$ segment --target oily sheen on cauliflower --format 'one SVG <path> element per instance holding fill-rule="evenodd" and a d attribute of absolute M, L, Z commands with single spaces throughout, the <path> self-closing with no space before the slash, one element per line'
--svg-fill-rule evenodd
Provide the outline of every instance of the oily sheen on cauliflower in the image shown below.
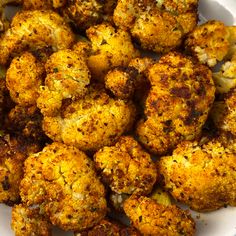
<path fill-rule="evenodd" d="M 183 235 L 190 236 L 195 234 L 195 224 L 189 213 L 185 211 L 174 205 L 164 206 L 166 205 L 159 204 L 154 200 L 150 198 L 142 196 L 137 196 L 133 195 L 128 199 L 124 203 L 124 211 L 131 221 L 131 223 L 135 228 L 139 230 L 142 235 L 155 235 L 166 236 L 164 235 L 173 236 L 179 236 Z"/>
<path fill-rule="evenodd" d="M 141 143 L 150 151 L 158 155 L 162 155 L 174 149 L 181 140 L 192 140 L 196 138 L 200 135 L 202 127 L 206 121 L 209 111 L 214 100 L 215 88 L 212 78 L 212 74 L 208 67 L 196 63 L 193 59 L 176 52 L 172 52 L 160 58 L 159 62 L 153 65 L 148 72 L 148 78 L 151 84 L 151 89 L 146 100 L 144 113 L 145 117 L 138 122 L 136 132 Z"/>
<path fill-rule="evenodd" d="M 194 210 L 199 211 L 210 211 L 215 210 L 226 205 L 235 205 L 236 201 L 235 190 L 236 192 L 236 186 L 235 182 L 236 178 L 236 161 L 235 163 L 236 154 L 235 150 L 228 148 L 217 139 L 214 139 L 202 144 L 196 141 L 192 142 L 188 141 L 182 142 L 174 151 L 172 156 L 162 157 L 159 163 L 159 169 L 160 173 L 163 177 L 165 187 L 177 201 L 184 203 Z"/>
<path fill-rule="evenodd" d="M 147 194 L 151 192 L 152 188 L 156 181 L 157 177 L 157 172 L 156 167 L 149 154 L 143 150 L 141 146 L 130 136 L 123 136 L 118 141 L 115 146 L 105 147 L 96 152 L 94 156 L 95 164 L 98 171 L 101 175 L 105 183 L 115 192 L 120 194 L 122 193 L 129 194 L 136 193 L 143 194 Z"/>
<path fill-rule="evenodd" d="M 22 202 L 28 206 L 32 206 L 36 204 L 42 204 L 46 214 L 49 218 L 53 225 L 57 225 L 65 230 L 84 230 L 97 224 L 106 214 L 106 204 L 104 187 L 99 180 L 94 169 L 93 162 L 80 150 L 72 146 L 68 146 L 61 143 L 55 143 L 55 142 L 50 145 L 46 146 L 41 152 L 31 155 L 26 159 L 24 167 L 24 176 L 20 185 L 20 193 L 22 200 Z"/>
<path fill-rule="evenodd" d="M 21 53 L 24 49 L 28 49 L 35 50 L 50 47 L 55 51 L 68 48 L 73 44 L 74 40 L 74 35 L 72 31 L 69 26 L 65 23 L 64 19 L 55 12 L 48 10 L 35 10 L 33 11 L 22 11 L 16 14 L 12 20 L 10 28 L 4 33 L 0 39 L 0 64 L 5 64 L 9 61 L 10 57 L 12 57 L 18 53 Z"/>
<path fill-rule="evenodd" d="M 161 1 L 149 0 L 145 1 L 139 0 L 119 0 L 115 9 L 113 18 L 116 25 L 130 31 L 131 35 L 138 41 L 143 49 L 153 50 L 154 51 L 163 53 L 172 50 L 180 45 L 184 36 L 192 30 L 197 24 L 197 8 L 198 0 L 182 1 Z"/>
<path fill-rule="evenodd" d="M 54 116 L 44 116 L 43 123 L 43 129 L 48 137 L 55 141 L 60 141 L 66 144 L 75 146 L 84 151 L 95 151 L 105 146 L 113 145 L 121 135 L 130 129 L 134 121 L 136 110 L 134 104 L 130 101 L 126 101 L 109 97 L 102 85 L 92 85 L 88 88 L 88 92 L 84 98 L 71 102 L 61 110 L 61 114 Z"/>

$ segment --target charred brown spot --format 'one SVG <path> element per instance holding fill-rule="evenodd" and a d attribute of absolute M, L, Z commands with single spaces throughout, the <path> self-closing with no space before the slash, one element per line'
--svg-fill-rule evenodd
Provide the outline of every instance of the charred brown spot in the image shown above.
<path fill-rule="evenodd" d="M 3 190 L 5 191 L 9 190 L 11 186 L 10 187 L 9 178 L 8 176 L 5 176 L 3 181 L 1 182 Z"/>
<path fill-rule="evenodd" d="M 191 97 L 191 93 L 189 88 L 187 87 L 179 87 L 181 88 L 176 87 L 174 88 L 172 88 L 170 92 L 174 95 L 181 98 L 188 99 Z"/>

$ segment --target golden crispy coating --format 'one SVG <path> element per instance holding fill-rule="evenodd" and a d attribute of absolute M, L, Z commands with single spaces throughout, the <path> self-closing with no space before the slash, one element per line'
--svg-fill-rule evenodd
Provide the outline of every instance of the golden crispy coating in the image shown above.
<path fill-rule="evenodd" d="M 12 21 L 11 26 L 2 36 L 0 39 L 0 64 L 6 64 L 10 57 L 22 51 L 26 48 L 34 49 L 34 50 L 47 47 L 51 47 L 55 51 L 62 49 L 69 48 L 74 40 L 74 36 L 69 26 L 67 26 L 62 17 L 61 17 L 56 13 L 52 11 L 44 11 L 37 10 L 33 11 L 22 11 L 16 14 Z"/>
<path fill-rule="evenodd" d="M 6 84 L 9 91 L 11 97 L 14 102 L 23 106 L 35 105 L 37 99 L 39 95 L 39 88 L 42 83 L 42 79 L 44 74 L 44 68 L 43 64 L 39 63 L 33 55 L 29 52 L 25 52 L 19 57 L 14 58 L 11 63 L 7 71 L 6 78 Z"/>
<path fill-rule="evenodd" d="M 0 136 L 0 202 L 8 205 L 12 205 L 20 200 L 19 191 L 19 184 L 23 176 L 23 164 L 25 159 L 27 158 L 28 154 L 33 153 L 39 151 L 37 144 L 33 144 L 25 142 L 24 138 L 20 137 L 10 137 L 10 135 Z"/>
<path fill-rule="evenodd" d="M 213 73 L 213 78 L 216 85 L 216 92 L 221 93 L 225 93 L 229 92 L 232 88 L 236 87 L 236 53 L 235 53 L 230 61 L 225 62 L 221 67 L 220 71 L 215 73 Z"/>
<path fill-rule="evenodd" d="M 185 41 L 185 45 L 186 49 L 194 55 L 201 63 L 206 64 L 211 67 L 215 66 L 217 62 L 223 60 L 226 55 L 231 52 L 231 48 L 236 42 L 236 27 L 234 26 L 230 27 L 226 26 L 221 21 L 212 20 L 196 27 L 193 32 L 189 34 L 187 40 Z"/>
<path fill-rule="evenodd" d="M 208 142 L 202 145 L 195 141 L 195 142 L 186 141 L 181 143 L 174 151 L 172 156 L 162 157 L 159 163 L 159 169 L 164 178 L 165 188 L 170 191 L 170 192 L 175 199 L 188 205 L 193 209 L 199 211 L 206 211 L 215 210 L 229 204 L 234 205 L 236 199 L 235 195 L 236 187 L 236 161 L 235 163 L 236 153 L 230 150 L 225 147 L 216 139 Z"/>
<path fill-rule="evenodd" d="M 82 232 L 74 233 L 74 236 L 106 236 L 110 235 L 111 236 L 141 236 L 141 235 L 135 228 L 131 227 L 126 227 L 113 221 L 111 221 L 107 219 L 104 219 L 100 221 L 99 224 L 88 230 Z"/>
<path fill-rule="evenodd" d="M 177 236 L 184 235 L 189 236 L 194 235 L 195 231 L 195 224 L 193 220 L 187 211 L 182 210 L 175 205 L 165 206 L 157 203 L 156 201 L 144 196 L 132 196 L 124 202 L 124 208 L 125 212 L 130 219 L 133 226 L 139 230 L 142 235 L 155 235 L 166 236 L 164 235 L 173 236 Z"/>
<path fill-rule="evenodd" d="M 156 181 L 157 177 L 157 170 L 155 165 L 150 156 L 139 144 L 133 137 L 129 136 L 122 136 L 116 144 L 115 146 L 105 147 L 99 150 L 94 156 L 95 163 L 96 167 L 101 174 L 102 178 L 107 185 L 115 192 L 120 194 L 123 193 L 130 194 L 134 193 L 143 194 L 147 194 L 151 192 L 152 188 Z"/>
<path fill-rule="evenodd" d="M 72 1 L 68 1 L 68 2 L 64 11 L 64 15 L 77 26 L 79 30 L 83 30 L 88 28 L 94 25 L 102 22 L 103 20 L 108 21 L 112 21 L 112 17 L 114 9 L 116 5 L 117 0 L 102 0 L 104 1 L 96 0 L 74 0 Z"/>
<path fill-rule="evenodd" d="M 12 219 L 11 226 L 14 232 L 15 232 L 15 236 L 33 236 L 31 235 L 38 236 L 51 236 L 51 225 L 44 216 L 40 214 L 40 209 L 38 208 L 33 208 L 31 209 L 21 204 L 17 205 L 15 205 L 12 209 Z"/>
<path fill-rule="evenodd" d="M 130 31 L 132 35 L 140 44 L 143 49 L 153 50 L 153 51 L 162 53 L 167 52 L 181 45 L 183 37 L 192 30 L 197 24 L 197 5 L 198 1 L 188 1 L 188 3 L 181 1 L 161 1 L 149 0 L 145 1 L 137 0 L 118 0 L 117 6 L 114 12 L 114 21 L 116 25 Z"/>
<path fill-rule="evenodd" d="M 11 134 L 18 134 L 29 140 L 33 140 L 37 143 L 42 144 L 42 145 L 48 140 L 42 129 L 42 119 L 43 119 L 42 115 L 39 111 L 36 106 L 27 107 L 23 107 L 18 105 L 11 109 L 11 110 L 5 120 L 4 128 Z"/>
<path fill-rule="evenodd" d="M 37 101 L 37 105 L 43 115 L 48 116 L 57 115 L 61 108 L 64 99 L 70 99 L 74 100 L 77 98 L 83 97 L 87 90 L 86 87 L 90 82 L 90 73 L 88 68 L 84 57 L 79 55 L 75 52 L 71 50 L 67 49 L 65 50 L 61 50 L 51 55 L 47 62 L 45 66 L 47 74 L 45 81 L 45 85 L 41 87 L 40 95 Z"/>
<path fill-rule="evenodd" d="M 121 29 L 116 29 L 107 23 L 105 23 L 98 25 L 94 26 L 87 29 L 86 33 L 91 42 L 91 51 L 89 56 L 88 54 L 88 65 L 91 71 L 94 78 L 99 80 L 103 80 L 103 79 L 106 74 L 112 67 L 119 66 L 126 66 L 129 64 L 130 60 L 139 56 L 139 50 L 135 49 L 131 41 L 131 37 L 130 37 L 129 33 Z"/>
<path fill-rule="evenodd" d="M 136 111 L 135 107 L 131 101 L 116 100 L 109 97 L 102 86 L 91 86 L 88 92 L 84 98 L 73 102 L 62 110 L 60 115 L 54 117 L 44 116 L 43 128 L 48 137 L 55 141 L 62 141 L 66 144 L 73 145 L 84 151 L 95 151 L 105 146 L 109 146 L 114 144 L 122 134 L 130 129 L 134 120 Z"/>
<path fill-rule="evenodd" d="M 147 86 L 148 82 L 145 76 L 145 74 L 147 70 L 150 66 L 154 64 L 154 60 L 150 58 L 145 57 L 143 58 L 136 58 L 131 60 L 128 66 L 129 67 L 117 67 L 113 69 L 108 72 L 104 79 L 105 81 L 105 87 L 111 91 L 116 97 L 123 99 L 128 99 L 132 97 L 135 92 L 136 96 L 138 92 L 144 94 L 145 89 Z"/>
<path fill-rule="evenodd" d="M 224 101 L 216 101 L 213 105 L 213 107 L 211 111 L 211 117 L 213 120 L 216 127 L 224 131 L 228 131 L 232 133 L 234 135 L 236 135 L 236 88 L 235 88 L 231 90 L 225 95 Z"/>
<path fill-rule="evenodd" d="M 137 126 L 137 132 L 139 140 L 152 152 L 159 155 L 162 155 L 173 149 L 182 140 L 192 140 L 198 137 L 205 122 L 214 99 L 215 88 L 213 83 L 211 71 L 208 67 L 196 63 L 189 58 L 175 52 L 171 52 L 161 58 L 159 62 L 153 65 L 149 70 L 148 77 L 152 86 L 147 98 L 145 106 L 145 119 L 140 120 Z"/>
<path fill-rule="evenodd" d="M 47 10 L 53 8 L 58 8 L 63 7 L 66 3 L 68 1 L 64 0 L 22 0 L 23 2 L 23 7 L 24 9 L 33 10 L 39 9 L 40 10 L 44 9 Z"/>
<path fill-rule="evenodd" d="M 132 97 L 135 91 L 136 84 L 136 80 L 139 75 L 138 71 L 135 68 L 131 67 L 118 67 L 108 72 L 104 79 L 106 88 L 110 90 L 116 97 L 123 99 L 128 99 Z"/>
<path fill-rule="evenodd" d="M 36 204 L 44 204 L 46 215 L 49 217 L 52 224 L 57 225 L 65 230 L 84 230 L 97 224 L 106 214 L 106 208 L 105 191 L 94 170 L 93 162 L 82 152 L 77 148 L 59 143 L 53 143 L 44 148 L 43 151 L 29 157 L 25 160 L 24 177 L 20 185 L 20 192 L 23 202 L 29 206 Z"/>

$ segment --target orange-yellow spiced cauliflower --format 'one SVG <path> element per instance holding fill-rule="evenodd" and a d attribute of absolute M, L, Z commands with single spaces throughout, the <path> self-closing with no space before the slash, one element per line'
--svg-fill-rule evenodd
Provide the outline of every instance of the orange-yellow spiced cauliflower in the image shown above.
<path fill-rule="evenodd" d="M 207 118 L 209 111 L 214 100 L 215 88 L 212 78 L 212 74 L 210 70 L 207 66 L 196 63 L 193 59 L 176 52 L 172 52 L 160 58 L 159 62 L 153 65 L 148 72 L 148 78 L 151 84 L 151 89 L 146 100 L 144 114 L 145 112 L 145 117 L 138 122 L 136 132 L 141 143 L 150 151 L 158 155 L 162 155 L 174 149 L 181 140 L 192 140 L 198 137 Z"/>
<path fill-rule="evenodd" d="M 12 209 L 12 219 L 11 226 L 14 232 L 15 232 L 15 236 L 33 236 L 31 235 L 38 236 L 51 236 L 51 225 L 47 218 L 40 214 L 40 209 L 38 208 L 31 208 L 31 209 L 26 206 L 19 204 L 20 205 L 15 205 Z"/>
<path fill-rule="evenodd" d="M 87 90 L 86 86 L 90 83 L 90 73 L 88 68 L 84 57 L 77 54 L 76 52 L 69 49 L 64 49 L 66 50 L 61 50 L 52 54 L 47 61 L 45 66 L 47 75 L 44 86 L 42 86 L 39 92 L 40 95 L 37 101 L 37 105 L 43 115 L 48 116 L 57 115 L 60 111 L 63 104 L 63 100 L 68 99 L 74 100 L 83 97 Z"/>
<path fill-rule="evenodd" d="M 235 88 L 226 93 L 223 101 L 215 101 L 213 105 L 213 107 L 211 111 L 211 117 L 213 120 L 216 127 L 221 130 L 230 132 L 234 135 L 236 135 L 236 88 Z"/>
<path fill-rule="evenodd" d="M 187 50 L 193 54 L 201 63 L 206 64 L 211 67 L 215 66 L 217 62 L 222 61 L 227 55 L 232 54 L 235 49 L 236 37 L 236 26 L 226 26 L 221 21 L 212 20 L 196 27 L 188 36 L 185 42 L 185 46 Z"/>
<path fill-rule="evenodd" d="M 134 104 L 130 101 L 126 101 L 109 97 L 102 85 L 91 85 L 88 89 L 88 93 L 81 99 L 74 101 L 68 101 L 69 104 L 65 104 L 59 115 L 53 116 L 44 116 L 43 123 L 43 129 L 48 137 L 55 141 L 60 141 L 66 144 L 75 146 L 84 151 L 95 151 L 103 147 L 112 145 L 117 141 L 120 136 L 131 128 L 135 118 L 136 112 Z"/>
<path fill-rule="evenodd" d="M 22 52 L 25 48 L 33 50 L 40 49 L 47 47 L 51 47 L 55 51 L 68 48 L 71 46 L 74 41 L 74 35 L 72 31 L 69 27 L 65 22 L 63 18 L 56 13 L 52 11 L 35 10 L 33 11 L 21 11 L 16 14 L 13 19 L 11 23 L 11 27 L 4 33 L 0 39 L 0 64 L 6 64 L 10 58 L 18 53 Z"/>
<path fill-rule="evenodd" d="M 187 204 L 194 210 L 199 211 L 208 211 L 215 210 L 226 205 L 236 205 L 236 197 L 235 193 L 236 189 L 236 150 L 230 149 L 226 145 L 216 138 L 207 142 L 202 144 L 196 141 L 192 142 L 188 141 L 182 142 L 174 151 L 172 156 L 162 157 L 159 163 L 159 170 L 164 179 L 164 183 L 165 187 L 177 201 Z"/>
<path fill-rule="evenodd" d="M 103 236 L 128 236 L 141 236 L 141 234 L 133 227 L 125 227 L 125 226 L 115 222 L 114 220 L 112 221 L 111 221 L 108 219 L 103 219 L 105 220 L 101 220 L 97 225 L 92 228 L 82 232 L 76 232 L 75 231 L 74 236 L 98 236 L 96 235 Z"/>
<path fill-rule="evenodd" d="M 137 196 L 133 195 L 125 201 L 124 206 L 124 210 L 127 215 L 131 221 L 132 225 L 141 232 L 142 235 L 175 236 L 180 236 L 182 235 L 191 236 L 195 234 L 195 224 L 193 220 L 188 212 L 181 209 L 174 205 L 164 206 L 166 205 L 159 204 L 154 200 L 147 197 L 141 196 Z"/>
<path fill-rule="evenodd" d="M 88 66 L 91 71 L 92 75 L 94 79 L 103 81 L 103 79 L 106 74 L 112 67 L 119 66 L 127 66 L 131 60 L 139 56 L 140 54 L 138 50 L 134 46 L 132 43 L 130 34 L 126 31 L 119 28 L 114 28 L 111 24 L 104 23 L 88 28 L 86 32 L 87 36 L 92 43 L 87 42 L 87 51 L 86 49 L 88 60 Z"/>
<path fill-rule="evenodd" d="M 22 200 L 22 202 L 28 206 L 32 206 L 36 204 L 42 204 L 46 214 L 49 218 L 53 225 L 57 225 L 65 230 L 84 230 L 97 224 L 106 215 L 106 204 L 104 187 L 96 174 L 93 163 L 82 151 L 72 146 L 68 146 L 61 143 L 53 143 L 47 146 L 40 152 L 30 156 L 26 159 L 24 169 L 24 176 L 20 185 L 20 193 Z"/>
<path fill-rule="evenodd" d="M 152 160 L 150 156 L 131 136 L 122 136 L 116 144 L 115 146 L 105 147 L 96 152 L 94 156 L 95 164 L 105 183 L 115 192 L 121 194 L 121 193 L 130 194 L 134 193 L 143 194 L 147 194 L 151 192 L 152 188 L 156 181 L 157 177 L 157 171 L 156 166 Z"/>
<path fill-rule="evenodd" d="M 20 201 L 19 185 L 21 180 L 23 177 L 23 165 L 25 160 L 29 154 L 34 153 L 40 150 L 39 146 L 26 141 L 23 137 L 15 137 L 8 135 L 0 137 L 0 203 L 4 203 L 8 205 L 12 205 Z"/>
<path fill-rule="evenodd" d="M 147 1 L 139 0 L 119 0 L 115 9 L 113 18 L 116 25 L 121 28 L 129 30 L 133 37 L 141 43 L 141 48 L 163 53 L 171 50 L 179 46 L 182 42 L 183 37 L 192 30 L 197 24 L 197 6 L 198 2 L 197 0 L 179 1 L 165 1 L 145 0 Z"/>
<path fill-rule="evenodd" d="M 6 78 L 6 84 L 11 96 L 12 100 L 22 106 L 26 106 L 35 105 L 37 99 L 39 95 L 39 90 L 44 74 L 44 65 L 39 62 L 36 59 L 31 53 L 25 52 L 20 56 L 13 59 L 7 71 Z"/>

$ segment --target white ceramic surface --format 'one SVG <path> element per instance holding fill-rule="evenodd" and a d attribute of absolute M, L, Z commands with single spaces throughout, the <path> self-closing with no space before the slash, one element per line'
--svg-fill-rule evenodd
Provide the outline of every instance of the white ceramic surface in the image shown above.
<path fill-rule="evenodd" d="M 209 213 L 201 214 L 194 212 L 192 214 L 197 223 L 197 236 L 236 236 L 236 208 L 229 207 L 213 212 Z M 216 19 L 224 21 L 228 25 L 236 25 L 236 0 L 200 0 L 199 12 L 201 21 L 209 19 Z M 0 236 L 13 236 L 14 234 L 10 228 L 11 212 L 10 208 L 0 203 Z M 67 232 L 63 232 L 55 229 L 53 233 L 54 236 L 71 236 L 74 234 Z"/>

